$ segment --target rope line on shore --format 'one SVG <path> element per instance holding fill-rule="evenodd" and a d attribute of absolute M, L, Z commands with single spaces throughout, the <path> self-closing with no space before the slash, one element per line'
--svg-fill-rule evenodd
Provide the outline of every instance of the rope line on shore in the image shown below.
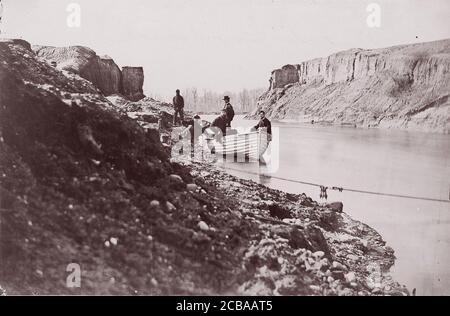
<path fill-rule="evenodd" d="M 334 186 L 328 187 L 320 184 L 298 180 L 292 179 L 276 176 L 269 175 L 264 173 L 260 173 L 242 170 L 228 167 L 224 168 L 219 166 L 223 171 L 231 170 L 244 173 L 253 175 L 262 176 L 283 181 L 312 186 L 321 188 L 321 197 L 327 197 L 326 190 L 328 189 L 341 192 L 346 191 L 356 193 L 367 194 L 372 195 L 392 197 L 409 199 L 429 201 L 435 202 L 450 203 L 450 200 L 438 199 L 439 198 L 422 197 L 409 195 L 390 193 L 379 192 L 364 190 L 341 187 Z"/>

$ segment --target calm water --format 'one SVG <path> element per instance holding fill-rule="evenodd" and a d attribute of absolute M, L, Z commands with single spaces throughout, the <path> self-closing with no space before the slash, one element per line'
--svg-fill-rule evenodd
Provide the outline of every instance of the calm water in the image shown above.
<path fill-rule="evenodd" d="M 450 192 L 450 135 L 446 135 L 390 130 L 370 130 L 335 127 L 325 127 L 287 123 L 274 123 L 279 133 L 279 169 L 271 174 L 275 176 L 340 187 L 448 200 Z M 328 191 L 328 201 L 343 201 L 345 212 L 376 229 L 395 251 L 397 258 L 395 266 L 391 270 L 393 277 L 411 290 L 416 287 L 418 295 L 450 295 L 450 204 L 446 203 L 369 195 L 357 193 Z M 246 174 L 235 170 L 229 170 L 230 173 L 243 178 L 252 179 L 273 188 L 295 193 L 305 193 L 319 202 L 319 188 Z M 264 171 L 258 164 L 228 163 L 227 168 L 253 172 Z M 239 118 L 232 122 L 234 126 L 250 127 L 254 122 Z"/>

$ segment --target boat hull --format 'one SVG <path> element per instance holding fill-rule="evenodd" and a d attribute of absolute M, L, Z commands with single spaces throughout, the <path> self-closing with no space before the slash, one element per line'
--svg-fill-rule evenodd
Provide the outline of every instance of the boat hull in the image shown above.
<path fill-rule="evenodd" d="M 259 131 L 255 132 L 252 132 L 240 134 L 228 135 L 217 139 L 213 138 L 206 139 L 208 146 L 211 152 L 228 160 L 239 161 L 255 161 L 260 159 L 267 149 L 270 141 L 270 135 L 268 135 L 266 131 Z"/>

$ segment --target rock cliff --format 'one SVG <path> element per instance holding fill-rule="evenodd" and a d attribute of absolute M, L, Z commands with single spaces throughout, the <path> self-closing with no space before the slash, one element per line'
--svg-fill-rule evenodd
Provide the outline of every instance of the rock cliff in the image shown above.
<path fill-rule="evenodd" d="M 267 110 L 269 116 L 275 119 L 292 119 L 296 120 L 348 124 L 365 127 L 405 128 L 426 131 L 442 132 L 446 133 L 450 132 L 450 39 L 433 42 L 370 50 L 356 49 L 340 52 L 324 58 L 320 58 L 293 65 L 288 65 L 273 71 L 271 75 L 271 88 L 260 97 L 257 108 L 252 115 L 261 109 Z"/>
<path fill-rule="evenodd" d="M 144 74 L 142 67 L 124 67 L 122 72 L 113 59 L 108 56 L 98 56 L 95 51 L 89 48 L 80 46 L 62 47 L 33 46 L 33 49 L 37 56 L 45 60 L 58 69 L 73 72 L 90 81 L 105 95 L 121 94 L 133 101 L 136 101 L 145 97 L 143 93 Z"/>

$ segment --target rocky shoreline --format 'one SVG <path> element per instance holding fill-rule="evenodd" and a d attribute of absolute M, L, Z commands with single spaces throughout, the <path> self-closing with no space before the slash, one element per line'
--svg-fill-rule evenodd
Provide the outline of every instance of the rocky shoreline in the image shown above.
<path fill-rule="evenodd" d="M 386 245 L 382 238 L 374 229 L 327 205 L 321 205 L 302 194 L 296 195 L 272 189 L 249 180 L 244 180 L 228 174 L 219 169 L 215 165 L 201 162 L 185 162 L 192 169 L 191 174 L 198 179 L 216 187 L 229 198 L 239 200 L 239 206 L 234 211 L 239 217 L 258 226 L 262 234 L 261 238 L 253 241 L 245 252 L 243 264 L 250 266 L 255 276 L 240 286 L 240 294 L 251 295 L 356 295 L 409 295 L 409 291 L 393 280 L 389 273 L 389 268 L 394 264 L 395 258 L 393 249 Z"/>

